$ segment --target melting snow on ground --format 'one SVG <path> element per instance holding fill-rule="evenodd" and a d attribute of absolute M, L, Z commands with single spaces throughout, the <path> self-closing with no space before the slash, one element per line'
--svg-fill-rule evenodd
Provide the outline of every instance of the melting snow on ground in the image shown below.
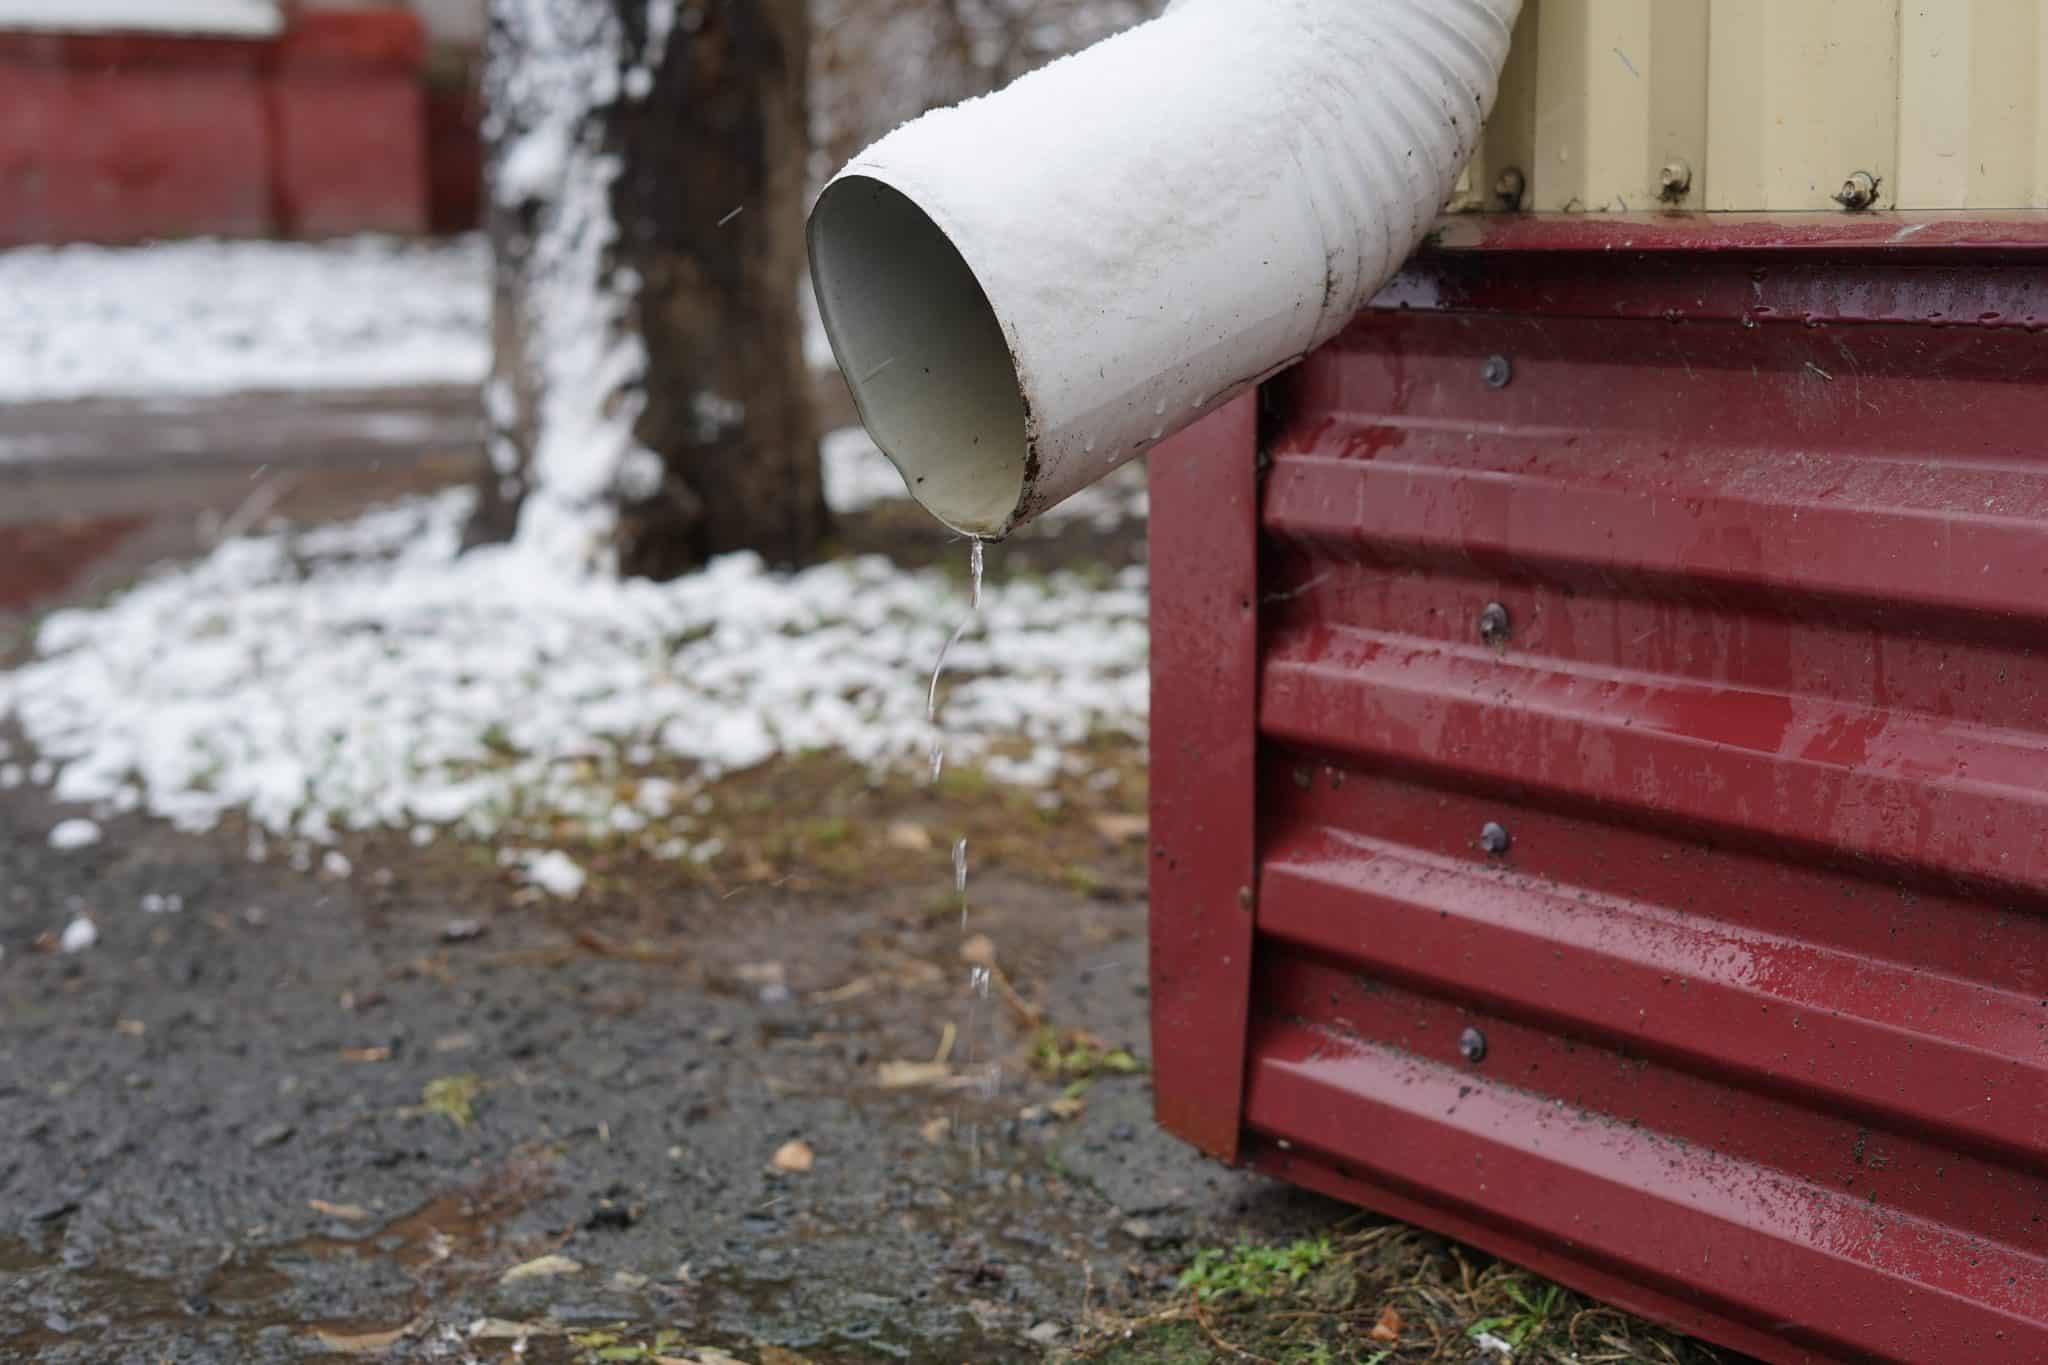
<path fill-rule="evenodd" d="M 231 811 L 249 815 L 253 853 L 273 839 L 291 841 L 303 866 L 341 830 L 402 828 L 423 844 L 442 832 L 535 838 L 564 816 L 593 832 L 633 833 L 691 794 L 674 783 L 642 781 L 632 801 L 618 799 L 620 778 L 658 771 L 687 782 L 807 751 L 836 751 L 872 768 L 924 769 L 935 736 L 925 717 L 929 669 L 967 605 L 957 578 L 868 557 L 778 575 L 747 554 L 727 557 L 671 585 L 568 575 L 514 546 L 457 553 L 470 496 L 461 490 L 394 506 L 330 528 L 231 539 L 196 564 L 164 572 L 103 607 L 53 614 L 39 630 L 33 661 L 0 678 L 0 721 L 15 721 L 38 753 L 30 778 L 93 817 L 137 807 L 190 830 L 208 829 Z M 950 764 L 979 761 L 998 780 L 1045 782 L 1076 760 L 1067 751 L 1103 730 L 1142 736 L 1147 704 L 1147 594 L 1143 569 L 1125 570 L 1106 585 L 1071 576 L 1005 583 L 993 572 L 979 620 L 952 654 L 942 717 Z M 573 894 L 581 869 L 539 853 L 521 864 L 527 879 L 554 894 Z M 670 847 L 671 856 L 707 857 L 704 848 Z"/>
<path fill-rule="evenodd" d="M 48 838 L 49 846 L 58 851 L 75 851 L 98 843 L 101 837 L 100 827 L 93 821 L 80 818 L 70 818 L 62 821 L 51 830 Z"/>
<path fill-rule="evenodd" d="M 480 384 L 489 366 L 489 257 L 480 237 L 435 245 L 366 238 L 319 244 L 196 241 L 123 248 L 75 246 L 0 251 L 0 402 L 88 397 L 188 396 L 250 391 Z"/>

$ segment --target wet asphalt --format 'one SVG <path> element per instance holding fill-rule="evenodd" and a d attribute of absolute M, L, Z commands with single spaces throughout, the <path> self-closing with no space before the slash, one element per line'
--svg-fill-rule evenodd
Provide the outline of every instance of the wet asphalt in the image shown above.
<path fill-rule="evenodd" d="M 1145 1302 L 1197 1244 L 1285 1234 L 1330 1212 L 1314 1200 L 1206 1163 L 1154 1128 L 1143 1076 L 1098 1080 L 1070 1120 L 1045 1112 L 1062 1085 L 1030 1069 L 1028 1022 L 964 991 L 957 924 L 931 923 L 926 887 L 853 895 L 664 890 L 564 911 L 526 903 L 480 856 L 373 843 L 354 848 L 347 878 L 247 860 L 237 831 L 187 836 L 137 818 L 111 823 L 98 846 L 59 853 L 45 839 L 60 811 L 29 788 L 0 796 L 0 1361 L 260 1362 L 335 1359 L 510 1359 L 587 1360 L 606 1338 L 723 1348 L 743 1360 L 963 1362 L 1035 1361 L 1071 1342 L 1083 1321 Z M 985 878 L 973 921 L 1051 1018 L 1145 1053 L 1144 906 Z M 938 1091 L 883 1085 L 883 1061 L 931 1059 L 951 1022 L 957 1053 L 1003 1062 L 992 1084 Z M 96 945 L 67 955 L 53 941 L 80 914 L 96 922 Z M 809 1150 L 808 1171 L 778 1169 L 776 1153 L 795 1141 Z"/>

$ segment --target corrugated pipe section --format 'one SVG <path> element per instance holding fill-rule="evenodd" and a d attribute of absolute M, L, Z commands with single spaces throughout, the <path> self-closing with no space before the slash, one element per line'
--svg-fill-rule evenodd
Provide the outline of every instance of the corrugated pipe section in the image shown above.
<path fill-rule="evenodd" d="M 1494 98 L 1520 0 L 1182 0 L 1161 17 L 1024 78 L 1000 94 L 921 117 L 860 154 L 823 192 L 810 221 L 811 264 L 825 326 L 868 429 L 927 510 L 963 533 L 998 538 L 1332 338 L 1424 238 L 1474 148 Z"/>

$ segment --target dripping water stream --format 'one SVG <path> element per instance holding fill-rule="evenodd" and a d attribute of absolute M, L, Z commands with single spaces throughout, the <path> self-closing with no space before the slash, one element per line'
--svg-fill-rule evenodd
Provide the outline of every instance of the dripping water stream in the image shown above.
<path fill-rule="evenodd" d="M 971 539 L 969 613 L 956 627 L 940 651 L 928 688 L 927 717 L 935 732 L 930 765 L 931 780 L 936 784 L 942 772 L 946 755 L 943 731 L 939 724 L 939 687 L 952 651 L 980 619 L 985 562 L 985 543 L 979 538 Z M 991 966 L 980 962 L 969 969 L 967 1017 L 961 1031 L 967 1068 L 974 1065 L 983 1011 L 989 998 L 992 976 Z M 960 933 L 963 950 L 967 942 L 970 903 L 968 893 L 968 841 L 963 835 L 955 842 L 952 856 L 955 892 L 960 904 Z M 1000 1080 L 1000 1065 L 992 1061 L 987 1066 L 979 1084 L 984 1098 L 992 1098 Z M 973 1167 L 978 1177 L 980 1167 L 978 1129 L 970 1124 L 964 1135 L 972 1153 Z"/>

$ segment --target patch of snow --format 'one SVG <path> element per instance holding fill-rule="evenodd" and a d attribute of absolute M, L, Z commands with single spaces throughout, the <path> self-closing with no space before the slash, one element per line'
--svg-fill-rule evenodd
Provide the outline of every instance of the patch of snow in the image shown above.
<path fill-rule="evenodd" d="M 803 355 L 807 366 L 813 369 L 830 371 L 837 369 L 837 361 L 824 325 L 814 289 L 807 274 L 799 292 Z"/>
<path fill-rule="evenodd" d="M 475 384 L 489 368 L 489 257 L 481 237 L 438 245 L 368 237 L 321 244 L 196 241 L 116 248 L 86 246 L 30 247 L 0 252 L 0 401 L 64 400 L 84 397 L 197 396 L 249 391 Z"/>
<path fill-rule="evenodd" d="M 102 836 L 100 827 L 92 820 L 81 818 L 73 818 L 62 821 L 49 831 L 48 840 L 50 848 L 61 851 L 72 851 L 98 844 Z"/>
<path fill-rule="evenodd" d="M 196 831 L 243 811 L 258 835 L 324 846 L 349 829 L 549 838 L 559 818 L 601 837 L 612 825 L 619 782 L 650 766 L 690 779 L 675 788 L 643 786 L 642 811 L 702 809 L 695 782 L 809 750 L 836 751 L 869 768 L 922 771 L 935 739 L 924 696 L 932 663 L 964 611 L 964 587 L 940 570 L 906 571 L 879 557 L 832 561 L 792 575 L 772 572 L 754 555 L 732 555 L 667 585 L 574 573 L 518 544 L 458 552 L 471 494 L 452 490 L 305 534 L 282 532 L 229 539 L 197 563 L 163 572 L 102 607 L 53 613 L 39 628 L 30 662 L 0 677 L 0 719 L 11 717 L 73 800 L 110 803 L 128 788 L 150 815 Z M 997 779 L 1041 783 L 1060 771 L 1060 754 L 1100 732 L 1144 736 L 1148 691 L 1147 577 L 1136 568 L 1100 584 L 1070 574 L 1004 583 L 997 569 L 985 590 L 980 618 L 951 654 L 942 712 L 950 761 L 975 763 L 1006 753 Z"/>
<path fill-rule="evenodd" d="M 351 861 L 342 853 L 329 849 L 323 855 L 321 861 L 321 870 L 324 875 L 337 879 L 344 879 L 350 876 L 353 870 Z"/>
<path fill-rule="evenodd" d="M 1027 533 L 1034 527 L 1050 530 L 1084 522 L 1097 531 L 1108 532 L 1128 523 L 1146 521 L 1149 516 L 1149 484 L 1144 460 L 1135 460 L 1118 467 L 1104 478 L 1083 488 L 1064 501 L 1048 509 L 1026 529 Z"/>
<path fill-rule="evenodd" d="M 572 899 L 579 894 L 586 882 L 586 873 L 575 861 L 559 850 L 524 854 L 520 860 L 522 874 L 529 883 L 561 899 Z"/>
<path fill-rule="evenodd" d="M 0 0 L 0 30 L 21 29 L 78 32 L 151 31 L 255 37 L 277 34 L 284 27 L 277 0 Z"/>
<path fill-rule="evenodd" d="M 561 565 L 597 564 L 606 553 L 622 479 L 649 463 L 633 431 L 645 404 L 639 386 L 648 366 L 644 346 L 631 320 L 642 281 L 610 259 L 620 233 L 611 208 L 611 190 L 621 171 L 620 159 L 602 145 L 602 121 L 594 115 L 629 92 L 623 88 L 627 34 L 611 6 L 561 5 L 549 0 L 502 0 L 485 54 L 486 103 L 505 143 L 490 184 L 497 203 L 530 212 L 533 229 L 523 260 L 523 327 L 538 407 L 516 538 Z M 515 476 L 512 444 L 501 429 L 490 444 L 500 474 Z M 639 68 L 652 74 L 664 54 L 651 46 Z"/>
<path fill-rule="evenodd" d="M 1515 1351 L 1513 1344 L 1494 1334 L 1482 1331 L 1473 1336 L 1473 1343 L 1482 1350 L 1498 1354 L 1510 1360 L 1514 1357 Z"/>
<path fill-rule="evenodd" d="M 76 916 L 67 923 L 61 934 L 58 947 L 66 954 L 73 954 L 85 951 L 97 944 L 99 936 L 96 925 L 90 917 L 81 914 Z"/>
<path fill-rule="evenodd" d="M 820 443 L 823 482 L 828 506 L 837 514 L 852 514 L 866 510 L 879 502 L 910 498 L 902 476 L 861 427 L 848 427 L 828 433 Z"/>

